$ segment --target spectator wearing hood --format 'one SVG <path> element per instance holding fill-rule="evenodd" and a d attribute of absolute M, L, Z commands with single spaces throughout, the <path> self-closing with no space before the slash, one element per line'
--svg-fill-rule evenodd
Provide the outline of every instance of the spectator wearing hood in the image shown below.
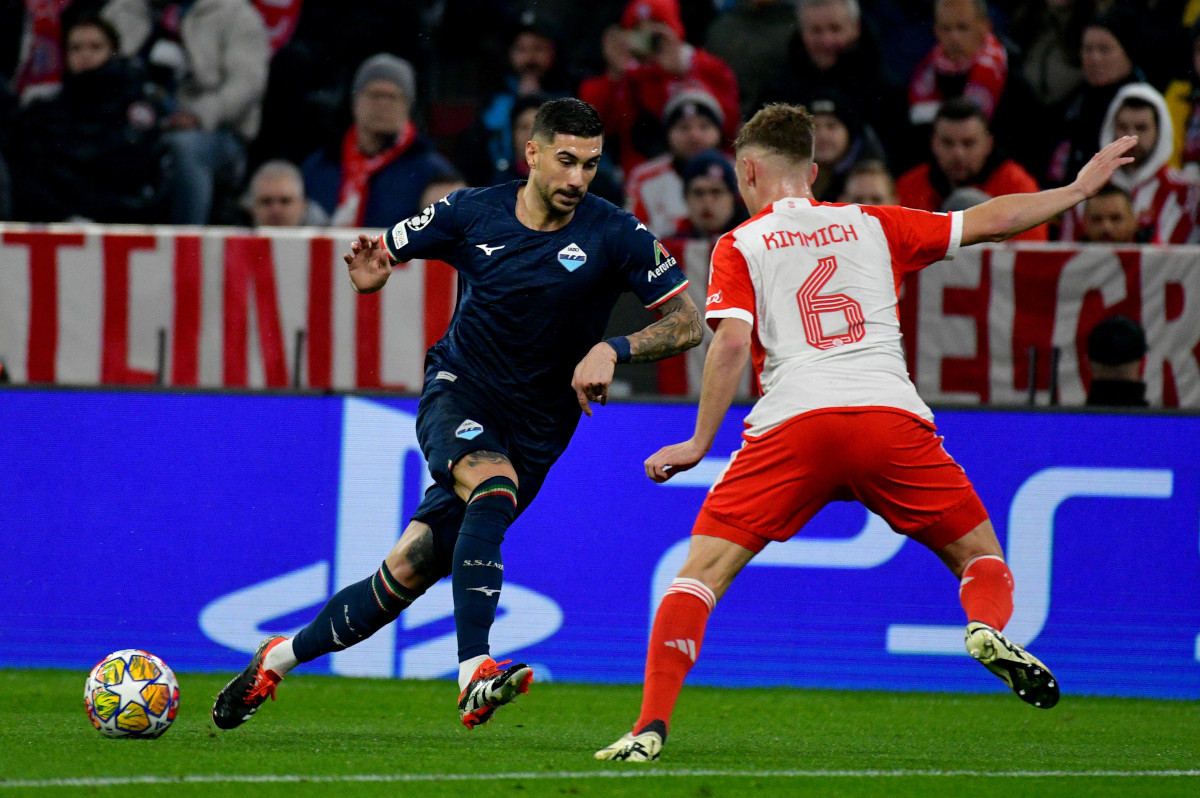
<path fill-rule="evenodd" d="M 163 190 L 162 151 L 158 125 L 163 111 L 146 88 L 146 74 L 138 63 L 118 56 L 121 40 L 113 25 L 94 15 L 78 19 L 67 28 L 65 38 L 65 67 L 60 91 L 48 99 L 32 101 L 22 109 L 14 124 L 11 154 L 16 218 L 29 221 L 50 222 L 81 218 L 106 223 L 158 223 Z"/>
<path fill-rule="evenodd" d="M 687 161 L 703 152 L 720 148 L 723 142 L 723 110 L 716 98 L 699 86 L 688 86 L 675 93 L 664 108 L 663 125 L 666 130 L 668 151 L 639 165 L 630 172 L 626 182 L 626 207 L 658 237 L 667 237 L 674 233 L 679 222 L 687 217 L 688 211 L 684 198 L 682 174 Z"/>
<path fill-rule="evenodd" d="M 1129 193 L 1138 228 L 1138 240 L 1156 244 L 1188 243 L 1196 226 L 1197 205 L 1200 200 L 1200 187 L 1188 181 L 1182 172 L 1169 165 L 1173 149 L 1170 117 L 1164 98 L 1148 83 L 1134 83 L 1122 87 L 1113 99 L 1101 129 L 1100 144 L 1104 146 L 1123 136 L 1136 135 L 1139 143 L 1127 154 L 1134 158 L 1133 162 L 1117 169 L 1110 182 Z M 1083 208 L 1077 206 L 1063 215 L 1063 240 L 1080 240 L 1083 236 Z"/>
<path fill-rule="evenodd" d="M 849 172 L 859 162 L 865 160 L 886 161 L 883 147 L 872 127 L 864 122 L 855 104 L 837 90 L 829 89 L 817 93 L 804 104 L 814 116 L 814 162 L 818 167 L 818 174 L 812 185 L 814 197 L 819 201 L 830 202 L 837 201 L 842 192 Z"/>
<path fill-rule="evenodd" d="M 408 61 L 382 52 L 364 61 L 356 71 L 352 84 L 352 105 L 353 123 L 337 145 L 321 149 L 309 156 L 301 167 L 309 196 L 329 214 L 331 226 L 354 227 L 385 227 L 418 212 L 421 192 L 434 178 L 455 170 L 418 131 L 409 114 L 417 95 L 415 73 Z"/>
<path fill-rule="evenodd" d="M 1069 96 L 1062 113 L 1055 115 L 1063 121 L 1054 127 L 1064 133 L 1054 150 L 1047 170 L 1047 181 L 1054 185 L 1062 185 L 1070 181 L 1095 152 L 1102 124 L 1111 102 L 1120 88 L 1129 83 L 1144 82 L 1144 75 L 1138 67 L 1139 41 L 1141 27 L 1137 14 L 1126 6 L 1115 6 L 1109 11 L 1092 19 L 1084 29 L 1081 48 L 1081 62 L 1085 82 Z"/>
<path fill-rule="evenodd" d="M 972 102 L 962 97 L 943 103 L 934 118 L 931 139 L 932 160 L 912 168 L 897 180 L 896 191 L 900 205 L 930 211 L 942 211 L 945 201 L 959 190 L 969 188 L 977 189 L 990 197 L 1016 193 L 1038 192 L 1037 182 L 1021 165 L 998 151 L 982 111 Z M 1013 240 L 1044 241 L 1048 240 L 1048 227 L 1043 224 L 1015 236 Z"/>

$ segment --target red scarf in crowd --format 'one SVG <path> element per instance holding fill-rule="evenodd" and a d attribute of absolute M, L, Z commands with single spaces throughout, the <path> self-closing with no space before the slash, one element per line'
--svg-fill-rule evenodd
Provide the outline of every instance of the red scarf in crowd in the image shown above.
<path fill-rule="evenodd" d="M 72 0 L 25 0 L 26 13 L 28 18 L 22 50 L 23 58 L 17 69 L 14 87 L 18 96 L 26 100 L 60 85 L 63 67 L 61 17 L 62 12 L 71 4 Z"/>
<path fill-rule="evenodd" d="M 401 156 L 415 140 L 417 132 L 414 124 L 410 121 L 391 147 L 369 157 L 363 154 L 358 147 L 357 125 L 352 125 L 343 139 L 341 151 L 342 178 L 337 205 L 331 219 L 332 226 L 362 226 L 369 194 L 369 179 Z"/>
<path fill-rule="evenodd" d="M 983 47 L 967 62 L 954 62 L 946 54 L 941 45 L 935 46 L 917 66 L 909 86 L 909 105 L 911 110 L 921 106 L 934 108 L 944 100 L 937 79 L 939 75 L 967 75 L 967 80 L 962 96 L 975 102 L 982 110 L 985 116 L 990 120 L 1006 84 L 1008 71 L 1007 54 L 1004 47 L 994 34 L 988 33 Z M 932 122 L 932 111 L 927 118 L 913 119 L 919 123 Z"/>

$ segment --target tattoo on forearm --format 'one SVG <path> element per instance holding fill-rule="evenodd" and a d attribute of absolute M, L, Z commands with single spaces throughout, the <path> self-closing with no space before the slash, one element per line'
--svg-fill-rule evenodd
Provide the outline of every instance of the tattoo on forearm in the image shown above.
<path fill-rule="evenodd" d="M 686 292 L 670 299 L 660 308 L 663 315 L 661 319 L 638 332 L 628 336 L 631 348 L 631 361 L 635 363 L 658 361 L 680 353 L 699 344 L 704 339 L 701 315 Z"/>

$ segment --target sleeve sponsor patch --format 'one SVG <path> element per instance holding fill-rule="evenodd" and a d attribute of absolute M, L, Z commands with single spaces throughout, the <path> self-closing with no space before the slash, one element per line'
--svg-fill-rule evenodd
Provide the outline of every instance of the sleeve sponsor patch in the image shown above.
<path fill-rule="evenodd" d="M 404 224 L 396 224 L 391 231 L 392 242 L 394 250 L 399 251 L 408 244 L 408 234 Z"/>

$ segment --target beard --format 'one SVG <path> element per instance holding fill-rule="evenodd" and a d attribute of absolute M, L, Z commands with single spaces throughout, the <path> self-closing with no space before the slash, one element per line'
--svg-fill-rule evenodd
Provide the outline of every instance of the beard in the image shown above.
<path fill-rule="evenodd" d="M 586 193 L 586 189 L 582 189 L 576 192 L 564 189 L 558 190 L 542 185 L 536 181 L 531 172 L 530 181 L 549 216 L 559 218 L 572 214 L 577 204 L 566 207 L 561 207 L 554 201 L 559 197 L 575 198 L 581 200 Z"/>

